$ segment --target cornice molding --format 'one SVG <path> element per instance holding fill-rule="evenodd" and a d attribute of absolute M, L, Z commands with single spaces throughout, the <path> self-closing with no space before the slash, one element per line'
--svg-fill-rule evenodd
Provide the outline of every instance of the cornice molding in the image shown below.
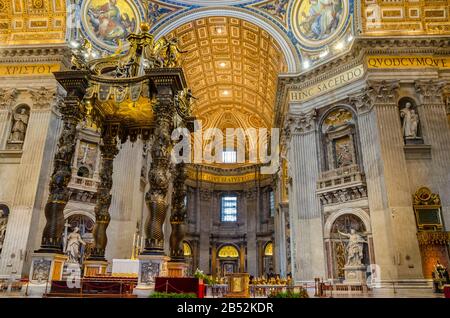
<path fill-rule="evenodd" d="M 287 113 L 289 112 L 287 99 L 289 89 L 297 89 L 310 86 L 323 80 L 339 74 L 359 64 L 364 64 L 366 55 L 398 55 L 419 54 L 450 55 L 450 37 L 446 36 L 415 36 L 413 37 L 357 37 L 354 42 L 350 50 L 331 59 L 314 66 L 310 69 L 296 74 L 283 74 L 278 77 L 277 93 L 275 101 L 275 113 L 274 126 L 277 127 L 281 126 Z"/>
<path fill-rule="evenodd" d="M 0 64 L 12 63 L 17 64 L 23 63 L 44 62 L 62 62 L 64 65 L 69 66 L 71 57 L 71 50 L 65 43 L 64 45 L 52 46 L 30 46 L 18 47 L 12 46 L 0 47 Z"/>

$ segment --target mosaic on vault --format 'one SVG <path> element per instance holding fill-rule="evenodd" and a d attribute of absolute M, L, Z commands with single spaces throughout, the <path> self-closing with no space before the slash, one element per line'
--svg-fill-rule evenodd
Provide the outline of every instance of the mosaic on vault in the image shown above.
<path fill-rule="evenodd" d="M 335 36 L 341 29 L 345 23 L 348 15 L 348 1 L 338 0 L 302 0 L 297 2 L 293 9 L 292 25 L 295 32 L 299 39 L 309 45 L 314 46 L 320 46 L 327 42 L 334 40 Z"/>
<path fill-rule="evenodd" d="M 89 0 L 83 3 L 82 14 L 83 24 L 85 31 L 89 36 L 98 46 L 111 49 L 117 46 L 119 42 L 124 41 L 129 34 L 137 31 L 137 27 L 140 22 L 140 17 L 138 9 L 133 1 L 129 0 Z"/>

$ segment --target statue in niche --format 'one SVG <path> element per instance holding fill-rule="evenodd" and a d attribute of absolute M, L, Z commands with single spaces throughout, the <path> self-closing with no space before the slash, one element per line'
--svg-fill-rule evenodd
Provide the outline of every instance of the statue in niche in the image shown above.
<path fill-rule="evenodd" d="M 419 116 L 418 115 L 410 102 L 407 102 L 404 108 L 400 110 L 400 115 L 403 120 L 402 131 L 403 129 L 403 136 L 407 139 L 418 139 Z"/>
<path fill-rule="evenodd" d="M 357 233 L 354 229 L 350 229 L 350 233 L 345 233 L 338 231 L 339 234 L 349 239 L 346 250 L 346 254 L 347 258 L 346 266 L 359 266 L 363 265 L 361 261 L 362 261 L 363 257 L 363 243 L 367 243 L 362 236 Z"/>
<path fill-rule="evenodd" d="M 8 219 L 8 216 L 5 211 L 1 210 L 0 211 L 0 253 L 3 247 L 3 243 L 5 238 L 6 232 L 7 223 Z"/>
<path fill-rule="evenodd" d="M 29 119 L 29 115 L 26 108 L 25 107 L 21 107 L 17 109 L 13 115 L 13 124 L 11 132 L 10 141 L 13 142 L 22 142 L 24 141 Z"/>
<path fill-rule="evenodd" d="M 69 259 L 68 260 L 69 263 L 79 264 L 80 262 L 80 244 L 85 245 L 86 245 L 86 242 L 84 242 L 79 232 L 79 228 L 75 227 L 73 231 L 69 234 L 67 238 L 66 255 L 67 255 Z"/>

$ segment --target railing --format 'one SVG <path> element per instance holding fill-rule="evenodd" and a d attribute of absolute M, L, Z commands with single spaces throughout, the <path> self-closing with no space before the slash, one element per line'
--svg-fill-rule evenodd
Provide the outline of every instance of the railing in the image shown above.
<path fill-rule="evenodd" d="M 281 293 L 283 292 L 300 293 L 307 289 L 307 285 L 303 285 L 292 286 L 282 285 L 251 285 L 250 288 L 250 294 L 252 298 L 268 297 L 273 294 Z"/>
<path fill-rule="evenodd" d="M 270 295 L 282 292 L 291 292 L 295 293 L 300 292 L 305 290 L 309 286 L 305 285 L 290 286 L 282 285 L 250 285 L 249 287 L 250 293 L 250 297 L 255 298 L 260 298 L 269 297 Z M 219 298 L 224 297 L 229 292 L 228 285 L 224 284 L 219 284 L 215 285 L 206 285 L 206 296 L 208 297 Z"/>
<path fill-rule="evenodd" d="M 22 291 L 22 287 L 27 283 L 26 281 L 18 280 L 13 280 L 7 279 L 9 280 L 1 280 L 0 283 L 0 293 L 4 294 L 15 293 L 19 293 Z"/>
<path fill-rule="evenodd" d="M 94 179 L 81 177 L 73 175 L 68 187 L 77 189 L 82 190 L 96 192 L 99 184 L 100 182 Z"/>
<path fill-rule="evenodd" d="M 361 172 L 358 165 L 352 165 L 329 171 L 322 172 L 319 180 L 317 186 L 317 190 L 327 189 L 328 188 L 339 187 L 346 184 L 357 183 L 364 183 L 364 176 Z"/>
<path fill-rule="evenodd" d="M 341 284 L 319 283 L 318 288 L 318 295 L 316 296 L 323 297 L 333 297 L 333 295 L 360 294 L 368 294 L 369 290 L 368 286 L 363 284 L 359 285 Z"/>
<path fill-rule="evenodd" d="M 133 291 L 137 284 L 137 279 L 101 278 L 82 278 L 71 282 L 73 285 L 69 286 L 68 281 L 52 281 L 51 285 L 50 292 L 45 295 L 47 297 L 63 296 L 70 297 L 91 297 L 95 296 L 102 297 L 132 297 Z"/>

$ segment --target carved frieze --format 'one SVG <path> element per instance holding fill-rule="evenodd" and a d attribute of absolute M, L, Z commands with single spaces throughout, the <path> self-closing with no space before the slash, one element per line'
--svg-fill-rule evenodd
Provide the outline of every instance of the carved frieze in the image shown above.
<path fill-rule="evenodd" d="M 350 165 L 352 166 L 347 166 L 337 169 L 321 173 L 321 175 L 317 185 L 317 193 L 323 205 L 348 202 L 350 201 L 359 200 L 367 197 L 367 191 L 365 178 L 358 165 Z"/>

